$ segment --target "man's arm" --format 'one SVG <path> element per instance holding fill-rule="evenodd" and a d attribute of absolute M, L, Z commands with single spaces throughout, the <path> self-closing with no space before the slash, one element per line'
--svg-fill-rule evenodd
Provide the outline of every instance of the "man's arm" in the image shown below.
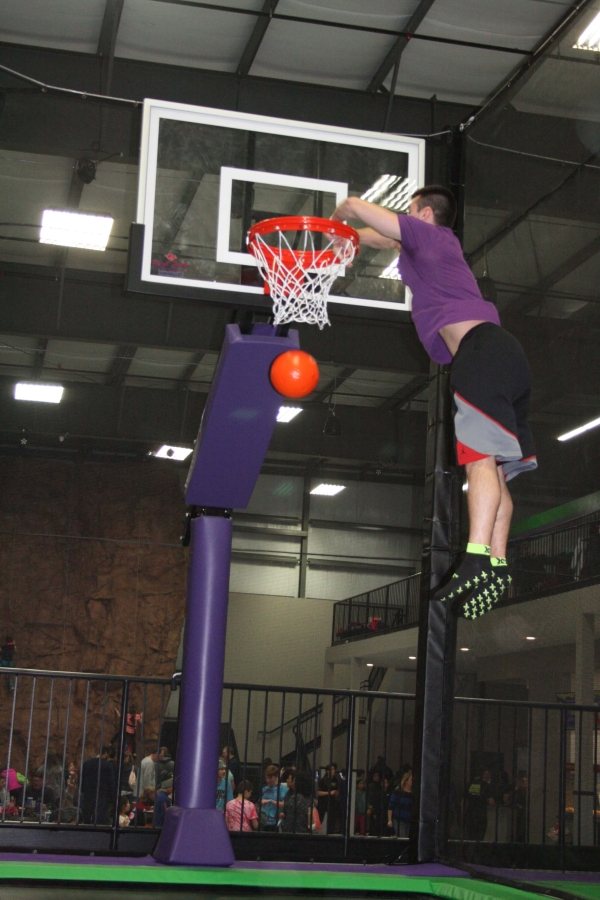
<path fill-rule="evenodd" d="M 340 221 L 345 221 L 349 219 L 358 219 L 381 236 L 396 242 L 401 241 L 400 226 L 398 215 L 392 211 L 356 197 L 349 197 L 340 204 L 334 212 L 331 218 Z"/>
<path fill-rule="evenodd" d="M 367 227 L 357 230 L 360 240 L 360 245 L 376 249 L 401 249 L 401 245 L 399 241 L 384 236 L 372 228 Z"/>

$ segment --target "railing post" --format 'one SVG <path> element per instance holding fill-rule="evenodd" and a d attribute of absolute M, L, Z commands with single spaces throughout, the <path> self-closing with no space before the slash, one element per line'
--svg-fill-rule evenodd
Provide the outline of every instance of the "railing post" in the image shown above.
<path fill-rule="evenodd" d="M 344 835 L 344 857 L 348 857 L 349 841 L 350 837 L 353 832 L 353 823 L 351 822 L 352 800 L 354 757 L 355 723 L 355 709 L 356 697 L 354 693 L 349 697 L 349 725 L 348 730 L 347 753 L 346 757 L 347 761 L 347 784 Z"/>
<path fill-rule="evenodd" d="M 560 849 L 560 867 L 564 869 L 565 828 L 566 779 L 566 760 L 567 724 L 567 714 L 568 710 L 560 710 L 560 733 L 559 764 L 560 768 L 559 775 L 559 801 L 558 822 L 559 828 L 558 841 Z"/>
<path fill-rule="evenodd" d="M 119 809 L 121 782 L 121 777 L 123 766 L 127 717 L 127 711 L 129 703 L 129 680 L 125 679 L 123 683 L 121 702 L 121 718 L 119 730 L 119 742 L 117 758 L 117 766 L 115 796 L 115 806 L 112 830 L 111 833 L 110 850 L 118 850 Z M 99 752 L 102 753 L 102 747 Z"/>
<path fill-rule="evenodd" d="M 389 583 L 386 587 L 385 610 L 385 628 L 389 627 L 389 594 L 390 588 Z"/>

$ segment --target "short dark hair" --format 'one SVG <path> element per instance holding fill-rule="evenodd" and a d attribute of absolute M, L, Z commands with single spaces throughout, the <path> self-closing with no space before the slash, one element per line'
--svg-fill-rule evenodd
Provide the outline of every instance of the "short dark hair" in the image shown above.
<path fill-rule="evenodd" d="M 434 184 L 419 189 L 413 193 L 412 198 L 418 200 L 418 209 L 420 210 L 428 205 L 432 210 L 436 224 L 449 228 L 453 228 L 457 213 L 457 205 L 455 197 L 449 189 L 441 185 Z"/>
<path fill-rule="evenodd" d="M 254 786 L 253 785 L 250 781 L 246 780 L 247 781 L 244 781 L 238 785 L 238 791 L 240 792 L 244 792 L 248 791 L 252 792 L 254 790 Z"/>
<path fill-rule="evenodd" d="M 305 772 L 299 772 L 296 774 L 295 785 L 296 793 L 307 797 L 311 797 L 312 784 L 312 780 L 309 774 Z"/>

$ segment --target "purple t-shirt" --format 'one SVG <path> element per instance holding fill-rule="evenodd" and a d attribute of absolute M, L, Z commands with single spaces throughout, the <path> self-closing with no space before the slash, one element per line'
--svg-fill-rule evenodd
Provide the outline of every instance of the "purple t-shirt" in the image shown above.
<path fill-rule="evenodd" d="M 418 335 L 428 354 L 436 362 L 442 364 L 451 363 L 452 356 L 438 332 L 444 326 L 470 320 L 481 320 L 500 325 L 498 311 L 492 303 L 483 300 L 475 279 L 464 258 L 461 245 L 450 228 L 430 224 L 409 215 L 399 215 L 402 248 L 398 265 L 402 280 L 413 292 L 412 316 Z"/>

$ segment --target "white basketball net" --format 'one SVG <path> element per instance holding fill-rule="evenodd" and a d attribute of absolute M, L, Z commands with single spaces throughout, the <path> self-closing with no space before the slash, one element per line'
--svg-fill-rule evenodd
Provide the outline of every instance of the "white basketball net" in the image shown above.
<path fill-rule="evenodd" d="M 294 248 L 283 231 L 277 230 L 266 236 L 271 238 L 273 244 L 268 244 L 262 235 L 256 234 L 249 248 L 256 259 L 260 273 L 267 284 L 272 298 L 275 325 L 299 322 L 318 325 L 320 329 L 330 323 L 327 312 L 327 299 L 333 282 L 354 257 L 356 249 L 351 240 L 338 235 L 304 230 L 299 231 L 300 239 Z"/>

